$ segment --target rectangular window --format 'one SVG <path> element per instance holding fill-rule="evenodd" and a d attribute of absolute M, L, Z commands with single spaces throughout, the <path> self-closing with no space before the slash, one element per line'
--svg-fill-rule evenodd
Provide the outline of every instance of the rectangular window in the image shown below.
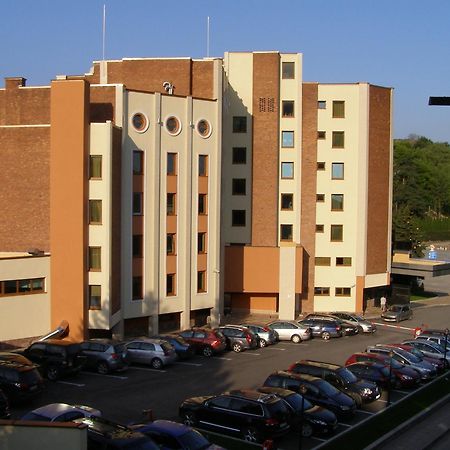
<path fill-rule="evenodd" d="M 330 288 L 328 287 L 315 287 L 314 290 L 314 295 L 319 296 L 329 296 L 330 294 Z"/>
<path fill-rule="evenodd" d="M 293 239 L 293 225 L 289 224 L 281 224 L 280 227 L 280 240 L 283 241 L 292 241 Z"/>
<path fill-rule="evenodd" d="M 201 254 L 206 253 L 206 232 L 199 232 L 198 235 L 198 253 Z"/>
<path fill-rule="evenodd" d="M 167 175 L 176 175 L 177 173 L 177 154 L 175 153 L 168 153 L 167 156 Z"/>
<path fill-rule="evenodd" d="M 89 285 L 89 309 L 92 310 L 101 310 L 101 285 Z"/>
<path fill-rule="evenodd" d="M 344 131 L 333 131 L 332 134 L 332 148 L 344 148 Z"/>
<path fill-rule="evenodd" d="M 132 252 L 133 257 L 140 258 L 142 257 L 143 253 L 143 235 L 133 235 L 132 238 Z"/>
<path fill-rule="evenodd" d="M 331 258 L 329 257 L 315 257 L 315 266 L 330 266 L 331 264 Z"/>
<path fill-rule="evenodd" d="M 336 287 L 335 290 L 335 295 L 338 296 L 342 296 L 349 297 L 351 294 L 351 288 L 345 287 Z"/>
<path fill-rule="evenodd" d="M 143 193 L 141 192 L 134 192 L 133 195 L 133 215 L 142 215 L 143 213 Z"/>
<path fill-rule="evenodd" d="M 318 171 L 322 171 L 325 170 L 325 162 L 317 162 L 317 169 Z"/>
<path fill-rule="evenodd" d="M 141 175 L 143 172 L 143 157 L 144 153 L 141 151 L 133 151 L 133 174 L 137 175 Z"/>
<path fill-rule="evenodd" d="M 331 225 L 330 238 L 331 241 L 334 242 L 342 242 L 343 240 L 343 225 Z"/>
<path fill-rule="evenodd" d="M 101 179 L 102 177 L 102 156 L 100 155 L 90 155 L 89 172 L 89 178 L 92 179 Z"/>
<path fill-rule="evenodd" d="M 316 224 L 316 233 L 323 233 L 324 231 L 324 225 L 322 224 Z"/>
<path fill-rule="evenodd" d="M 283 193 L 282 195 L 281 193 L 281 210 L 293 210 L 293 194 L 287 194 Z"/>
<path fill-rule="evenodd" d="M 294 131 L 282 131 L 282 147 L 285 148 L 293 148 L 294 146 Z"/>
<path fill-rule="evenodd" d="M 100 271 L 101 269 L 101 247 L 89 247 L 89 257 L 88 266 L 90 271 Z"/>
<path fill-rule="evenodd" d="M 174 296 L 175 294 L 175 274 L 167 274 L 166 277 L 166 296 Z"/>
<path fill-rule="evenodd" d="M 206 155 L 199 155 L 198 166 L 198 175 L 201 176 L 207 176 L 208 172 L 208 156 Z"/>
<path fill-rule="evenodd" d="M 332 163 L 332 179 L 337 180 L 343 180 L 344 178 L 344 163 Z"/>
<path fill-rule="evenodd" d="M 139 300 L 143 298 L 143 280 L 142 276 L 133 276 L 132 283 L 132 299 L 135 300 Z"/>
<path fill-rule="evenodd" d="M 44 292 L 44 285 L 45 281 L 44 278 L 37 278 L 35 279 L 7 280 L 0 282 L 0 296 L 22 295 L 33 294 L 38 294 Z"/>
<path fill-rule="evenodd" d="M 351 266 L 352 264 L 352 258 L 350 257 L 336 257 L 336 266 Z"/>
<path fill-rule="evenodd" d="M 318 131 L 317 138 L 320 140 L 326 139 L 326 131 Z"/>
<path fill-rule="evenodd" d="M 282 117 L 285 118 L 293 118 L 294 116 L 294 101 L 282 101 Z"/>
<path fill-rule="evenodd" d="M 233 178 L 232 181 L 232 195 L 246 195 L 246 179 L 237 178 Z"/>
<path fill-rule="evenodd" d="M 232 226 L 235 227 L 242 227 L 246 225 L 246 211 L 244 210 L 232 210 Z"/>
<path fill-rule="evenodd" d="M 204 271 L 198 271 L 197 276 L 197 292 L 206 292 L 206 272 Z"/>
<path fill-rule="evenodd" d="M 325 194 L 319 193 L 321 194 L 316 194 L 316 202 L 324 202 L 325 200 Z"/>
<path fill-rule="evenodd" d="M 166 251 L 167 255 L 174 255 L 176 252 L 176 245 L 175 234 L 173 233 L 169 233 L 167 234 Z"/>
<path fill-rule="evenodd" d="M 281 165 L 281 178 L 284 179 L 290 179 L 294 178 L 294 163 L 292 162 L 282 162 Z"/>
<path fill-rule="evenodd" d="M 342 194 L 331 194 L 331 210 L 334 211 L 343 211 L 344 203 L 343 205 L 344 199 L 344 195 Z"/>
<path fill-rule="evenodd" d="M 92 224 L 101 224 L 102 222 L 102 201 L 100 200 L 89 200 L 89 223 Z"/>
<path fill-rule="evenodd" d="M 335 118 L 345 118 L 345 101 L 333 101 L 332 113 L 332 117 Z"/>
<path fill-rule="evenodd" d="M 176 194 L 174 193 L 168 193 L 167 196 L 167 215 L 175 215 L 176 213 Z"/>
<path fill-rule="evenodd" d="M 319 100 L 318 103 L 318 109 L 326 109 L 326 101 L 322 100 Z"/>
<path fill-rule="evenodd" d="M 246 133 L 247 131 L 247 117 L 245 116 L 233 116 L 233 133 Z"/>
<path fill-rule="evenodd" d="M 207 213 L 207 194 L 199 194 L 198 199 L 198 214 L 201 215 L 206 215 Z"/>
<path fill-rule="evenodd" d="M 293 62 L 283 62 L 282 65 L 282 79 L 294 79 L 295 77 L 295 63 Z"/>
<path fill-rule="evenodd" d="M 233 147 L 232 152 L 232 163 L 235 164 L 246 164 L 246 147 Z"/>

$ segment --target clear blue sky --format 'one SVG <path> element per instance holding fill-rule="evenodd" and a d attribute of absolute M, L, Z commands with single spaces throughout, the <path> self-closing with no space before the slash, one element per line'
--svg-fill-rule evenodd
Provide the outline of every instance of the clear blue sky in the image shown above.
<path fill-rule="evenodd" d="M 177 56 L 206 57 L 206 29 L 207 15 L 211 18 L 210 56 L 223 56 L 224 51 L 274 50 L 303 53 L 304 61 L 303 77 L 305 81 L 334 82 L 351 82 L 364 81 L 394 88 L 394 134 L 396 138 L 406 137 L 411 133 L 425 136 L 437 141 L 450 141 L 450 107 L 431 107 L 427 105 L 429 96 L 450 96 L 450 0 L 249 0 L 173 0 L 169 1 L 143 0 L 136 2 L 121 0 L 2 0 L 0 6 L 0 87 L 5 76 L 23 76 L 28 79 L 28 85 L 46 85 L 58 74 L 80 74 L 89 71 L 92 61 L 102 58 L 102 23 L 103 3 L 107 8 L 106 58 Z"/>

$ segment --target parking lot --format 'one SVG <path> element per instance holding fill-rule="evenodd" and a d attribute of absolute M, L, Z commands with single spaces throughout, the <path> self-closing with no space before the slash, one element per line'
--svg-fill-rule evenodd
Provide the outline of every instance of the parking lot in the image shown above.
<path fill-rule="evenodd" d="M 387 325 L 378 320 L 374 320 L 378 325 L 378 331 L 372 335 L 363 335 L 351 336 L 324 341 L 320 339 L 314 339 L 298 344 L 283 342 L 264 348 L 240 353 L 226 352 L 221 356 L 209 358 L 198 356 L 186 361 L 180 361 L 161 370 L 153 369 L 147 366 L 132 366 L 125 372 L 104 375 L 83 371 L 79 376 L 48 383 L 45 393 L 32 403 L 11 409 L 13 417 L 18 418 L 29 410 L 48 403 L 59 402 L 85 404 L 101 409 L 105 417 L 124 423 L 134 423 L 142 421 L 142 410 L 152 409 L 154 418 L 162 418 L 178 420 L 178 406 L 187 397 L 218 394 L 227 390 L 241 388 L 253 388 L 261 386 L 271 372 L 284 369 L 297 360 L 306 359 L 342 364 L 353 353 L 364 350 L 369 345 L 377 343 L 394 343 L 412 337 L 415 327 L 425 323 L 437 328 L 447 326 L 445 318 L 449 311 L 449 305 L 416 310 L 413 320 L 402 322 L 398 325 Z M 357 411 L 353 418 L 340 421 L 337 432 L 342 431 L 384 409 L 387 404 L 387 392 L 383 392 L 381 398 Z M 298 437 L 292 432 L 279 443 L 280 448 L 298 448 Z M 313 448 L 322 443 L 327 437 L 303 438 L 303 448 Z M 391 401 L 394 402 L 409 394 L 408 390 L 397 389 L 392 391 Z"/>

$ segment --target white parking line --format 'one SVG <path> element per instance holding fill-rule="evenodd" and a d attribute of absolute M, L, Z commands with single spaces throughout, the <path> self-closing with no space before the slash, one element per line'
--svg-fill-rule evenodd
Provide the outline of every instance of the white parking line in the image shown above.
<path fill-rule="evenodd" d="M 353 425 L 343 423 L 339 423 L 337 424 L 345 427 L 350 427 Z"/>
<path fill-rule="evenodd" d="M 87 375 L 91 375 L 96 376 L 114 378 L 124 380 L 128 379 L 128 377 L 109 374 L 101 374 L 93 372 L 87 372 L 83 371 L 82 373 Z"/>
<path fill-rule="evenodd" d="M 356 412 L 360 413 L 358 412 L 365 413 L 371 415 L 375 414 L 376 413 L 364 410 L 359 410 Z"/>
<path fill-rule="evenodd" d="M 202 363 L 194 363 L 178 361 L 179 362 L 175 362 L 172 364 L 183 365 L 187 365 L 199 367 L 203 365 Z"/>
<path fill-rule="evenodd" d="M 269 346 L 271 347 L 267 347 L 264 349 L 270 350 L 285 351 L 286 351 L 286 348 L 281 348 L 275 347 Z"/>
<path fill-rule="evenodd" d="M 159 373 L 163 373 L 167 371 L 162 369 L 157 369 L 142 367 L 138 367 L 134 366 L 128 370 L 138 370 L 149 371 Z"/>
<path fill-rule="evenodd" d="M 221 357 L 217 357 L 214 359 L 225 360 L 230 361 L 234 360 L 231 358 Z"/>
<path fill-rule="evenodd" d="M 258 353 L 250 352 L 245 352 L 246 355 L 256 356 L 260 356 L 262 354 Z"/>
<path fill-rule="evenodd" d="M 85 384 L 69 382 L 65 381 L 57 381 L 58 384 L 64 384 L 71 385 L 79 387 L 84 387 L 85 385 Z"/>
<path fill-rule="evenodd" d="M 374 322 L 375 325 L 388 327 L 392 328 L 396 328 L 410 331 L 414 331 L 414 328 L 401 326 L 399 325 L 394 325 L 383 323 L 378 323 Z"/>

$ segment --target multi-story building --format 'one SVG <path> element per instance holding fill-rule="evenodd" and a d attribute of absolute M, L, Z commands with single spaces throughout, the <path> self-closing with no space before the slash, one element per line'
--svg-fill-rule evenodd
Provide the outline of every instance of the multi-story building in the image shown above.
<path fill-rule="evenodd" d="M 0 272 L 0 321 L 23 322 L 20 329 L 10 325 L 0 340 L 42 334 L 66 318 L 73 336 L 150 333 L 221 320 L 224 309 L 274 313 L 283 318 L 293 318 L 303 311 L 341 309 L 362 311 L 363 301 L 371 289 L 389 284 L 390 260 L 390 221 L 392 152 L 391 89 L 366 84 L 328 85 L 302 82 L 302 55 L 273 52 L 226 53 L 223 59 L 130 59 L 95 62 L 90 73 L 80 76 L 60 76 L 47 87 L 26 87 L 24 78 L 8 78 L 0 92 L 0 153 L 4 166 L 0 196 L 5 213 L 0 218 L 0 251 L 33 253 L 28 258 L 50 260 L 50 267 L 14 276 L 17 281 L 39 279 L 43 289 L 8 291 L 9 275 Z M 30 303 L 42 302 L 45 319 L 26 330 L 33 318 L 25 314 Z"/>

